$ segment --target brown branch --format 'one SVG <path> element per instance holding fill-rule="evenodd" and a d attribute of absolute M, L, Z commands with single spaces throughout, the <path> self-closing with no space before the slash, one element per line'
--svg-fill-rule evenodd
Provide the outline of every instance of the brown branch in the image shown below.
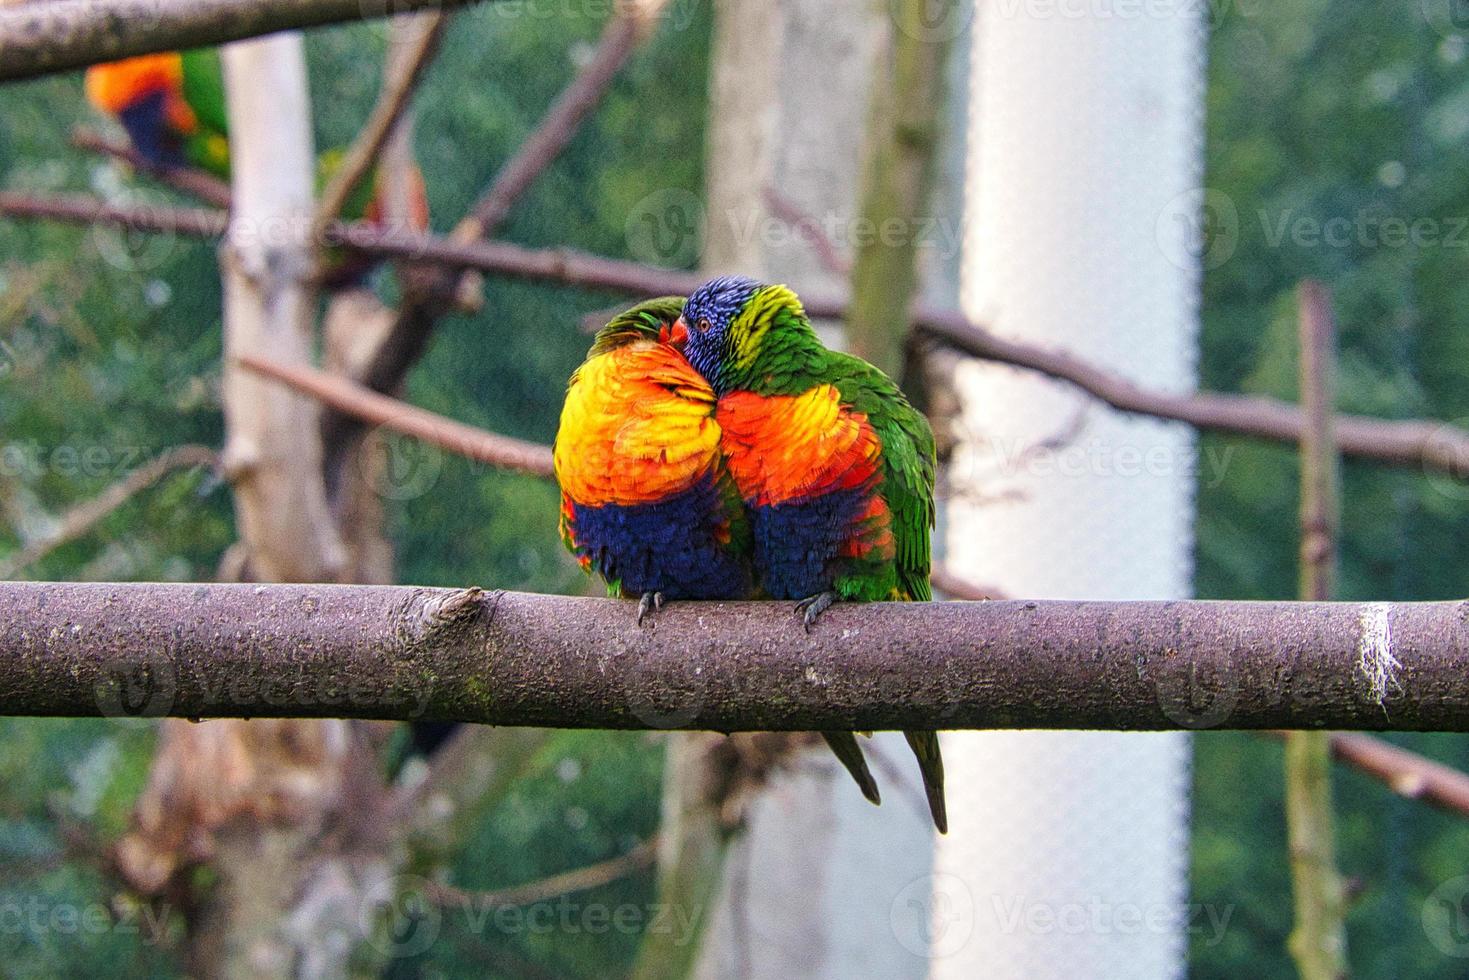
<path fill-rule="evenodd" d="M 773 216 L 783 221 L 800 232 L 810 245 L 824 269 L 832 274 L 845 277 L 851 274 L 853 263 L 843 256 L 840 250 L 816 219 L 774 188 L 766 187 L 763 192 L 763 197 Z"/>
<path fill-rule="evenodd" d="M 83 536 L 134 497 L 176 470 L 197 467 L 214 467 L 216 460 L 215 452 L 205 446 L 186 445 L 165 452 L 108 487 L 101 494 L 66 511 L 53 532 L 27 545 L 0 563 L 0 579 L 9 579 L 57 549 Z"/>
<path fill-rule="evenodd" d="M 931 575 L 933 588 L 955 600 L 976 601 L 985 601 L 1009 598 L 1004 591 L 995 587 L 971 582 L 953 573 L 941 564 L 933 568 Z"/>
<path fill-rule="evenodd" d="M 429 898 L 438 906 L 490 910 L 505 907 L 533 905 L 566 895 L 598 888 L 649 868 L 653 865 L 656 852 L 656 838 L 638 845 L 624 854 L 592 865 L 558 874 L 522 885 L 493 891 L 471 891 L 431 881 L 426 888 Z"/>
<path fill-rule="evenodd" d="M 375 392 L 342 376 L 329 374 L 301 366 L 281 364 L 255 355 L 245 355 L 237 360 L 242 367 L 285 384 L 297 391 L 311 396 L 325 405 L 370 425 L 407 435 L 481 463 L 543 477 L 553 476 L 551 452 L 549 447 L 484 431 Z"/>
<path fill-rule="evenodd" d="M 1330 734 L 1321 730 L 1291 732 L 1287 736 L 1284 756 L 1286 821 L 1295 915 L 1288 946 L 1303 980 L 1336 980 L 1347 975 L 1344 885 L 1337 867 L 1335 819 L 1332 799 Z M 1301 474 L 1300 595 L 1306 602 L 1330 599 L 1335 576 L 1335 544 L 1339 528 L 1338 462 L 1333 427 L 1335 332 L 1328 295 L 1319 283 L 1306 280 L 1299 288 L 1299 364 L 1301 407 L 1305 419 L 1300 446 Z"/>
<path fill-rule="evenodd" d="M 810 634 L 799 628 L 788 602 L 673 602 L 649 625 L 637 626 L 632 604 L 616 600 L 387 586 L 59 583 L 0 583 L 0 715 L 78 717 L 127 713 L 184 717 L 318 717 L 463 721 L 497 725 L 575 728 L 788 731 L 988 728 L 1125 730 L 1324 728 L 1469 731 L 1469 603 L 1389 603 L 1024 601 L 838 604 Z M 1380 702 L 1359 665 L 1363 645 L 1380 642 L 1378 622 L 1390 623 L 1390 646 L 1402 664 L 1402 683 Z"/>
<path fill-rule="evenodd" d="M 660 11 L 663 0 L 620 7 L 605 28 L 592 56 L 549 108 L 545 116 L 496 175 L 488 190 L 448 237 L 450 244 L 471 245 L 494 232 L 535 180 L 560 156 L 592 110 L 602 101 L 615 78 L 650 29 Z M 396 392 L 425 349 L 437 321 L 468 293 L 477 292 L 475 280 L 466 274 L 474 263 L 465 263 L 456 268 L 441 268 L 406 281 L 405 299 L 394 324 L 358 379 L 369 388 L 384 393 Z M 335 485 L 343 460 L 350 456 L 362 434 L 361 426 L 346 414 L 326 413 L 321 424 L 327 456 L 324 464 L 329 485 Z"/>
<path fill-rule="evenodd" d="M 57 1 L 0 5 L 0 82 L 78 69 L 90 64 L 154 52 L 211 46 L 266 34 L 432 9 L 455 9 L 476 0 L 86 0 L 82 2 Z"/>
<path fill-rule="evenodd" d="M 1334 733 L 1330 737 L 1331 749 L 1335 757 L 1384 782 L 1394 793 L 1409 799 L 1419 800 L 1462 816 L 1469 816 L 1469 774 L 1401 748 L 1375 737 L 1360 734 Z"/>
<path fill-rule="evenodd" d="M 112 141 L 89 129 L 77 127 L 70 140 L 77 148 L 116 159 L 141 172 L 145 173 L 172 188 L 213 206 L 228 209 L 231 202 L 230 190 L 227 184 L 207 172 L 188 167 L 173 167 L 156 164 L 136 151 L 131 145 Z"/>
<path fill-rule="evenodd" d="M 385 73 L 381 91 L 368 119 L 344 157 L 340 168 L 331 178 L 322 192 L 313 227 L 313 241 L 324 241 L 327 229 L 339 218 L 346 203 L 374 167 L 439 47 L 450 18 L 448 13 L 440 10 L 432 13 L 418 27 L 419 32 L 398 70 Z"/>
<path fill-rule="evenodd" d="M 915 326 L 932 338 L 962 353 L 1040 373 L 1071 384 L 1121 412 L 1183 422 L 1199 429 L 1295 445 L 1301 437 L 1303 423 L 1300 408 L 1270 397 L 1212 393 L 1176 394 L 1149 390 L 1067 352 L 1005 338 L 967 319 L 962 313 L 919 304 L 914 311 Z M 441 237 L 375 229 L 362 223 L 333 225 L 331 240 L 371 255 L 477 269 L 498 275 L 638 296 L 686 294 L 707 278 L 704 274 L 673 271 L 566 250 L 533 249 L 498 241 L 457 244 Z M 1339 413 L 1335 417 L 1339 450 L 1346 456 L 1399 466 L 1413 466 L 1459 478 L 1469 474 L 1469 430 L 1437 420 L 1388 420 Z M 106 222 L 138 229 L 217 237 L 224 222 L 218 212 L 182 209 L 122 208 L 75 196 L 42 197 L 0 191 L 0 213 L 85 223 Z M 841 318 L 846 301 L 834 296 L 804 297 L 806 311 L 818 318 Z"/>

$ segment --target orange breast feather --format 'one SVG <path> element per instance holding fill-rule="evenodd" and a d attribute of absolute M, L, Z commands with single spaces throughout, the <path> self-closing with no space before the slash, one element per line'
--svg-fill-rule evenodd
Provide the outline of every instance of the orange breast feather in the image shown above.
<path fill-rule="evenodd" d="M 650 341 L 638 341 L 587 360 L 573 376 L 563 408 L 554 453 L 555 470 L 565 495 L 586 506 L 613 503 L 626 505 L 656 502 L 686 489 L 717 466 L 721 433 L 714 419 L 715 397 L 705 380 L 671 347 Z"/>
<path fill-rule="evenodd" d="M 733 392 L 720 399 L 717 414 L 728 465 L 744 499 L 756 506 L 770 506 L 870 484 L 875 478 L 880 462 L 881 442 L 865 415 L 842 404 L 839 391 L 832 385 L 818 385 L 797 396 L 762 396 L 747 392 Z"/>
<path fill-rule="evenodd" d="M 140 56 L 92 66 L 86 72 L 84 85 L 88 100 L 101 111 L 116 115 L 141 98 L 157 91 L 169 92 L 168 109 L 170 123 L 183 132 L 191 132 L 197 127 L 197 121 L 182 96 L 183 66 L 179 52 L 165 52 Z"/>

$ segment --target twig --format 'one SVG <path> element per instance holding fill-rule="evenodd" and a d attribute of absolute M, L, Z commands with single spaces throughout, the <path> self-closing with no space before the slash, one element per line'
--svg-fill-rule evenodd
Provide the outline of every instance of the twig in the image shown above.
<path fill-rule="evenodd" d="M 1288 733 L 1285 752 L 1285 806 L 1296 921 L 1288 945 L 1303 980 L 1337 980 L 1347 974 L 1344 886 L 1336 862 L 1335 826 L 1331 781 L 1330 733 L 1314 730 Z M 1300 591 L 1302 600 L 1320 602 L 1331 598 L 1335 574 L 1335 546 L 1339 522 L 1337 455 L 1333 427 L 1335 330 L 1328 296 L 1320 283 L 1305 281 L 1299 287 L 1299 364 L 1302 413 L 1305 419 L 1301 441 L 1301 520 Z"/>
<path fill-rule="evenodd" d="M 636 846 L 625 854 L 592 865 L 562 873 L 519 886 L 491 891 L 471 891 L 431 881 L 425 889 L 430 899 L 439 906 L 482 910 L 538 904 L 564 895 L 594 889 L 622 879 L 652 866 L 656 855 L 656 837 Z"/>
<path fill-rule="evenodd" d="M 551 451 L 549 447 L 484 431 L 375 392 L 342 376 L 336 376 L 301 366 L 280 364 L 254 355 L 244 355 L 237 360 L 242 367 L 285 384 L 363 422 L 412 437 L 482 463 L 542 477 L 553 476 Z"/>
<path fill-rule="evenodd" d="M 378 99 L 366 122 L 346 154 L 339 169 L 331 178 L 322 192 L 313 227 L 313 241 L 323 241 L 328 227 L 339 218 L 346 203 L 377 162 L 427 68 L 435 56 L 451 16 L 448 12 L 440 10 L 432 12 L 418 27 L 419 33 L 399 68 L 386 74 Z"/>
<path fill-rule="evenodd" d="M 165 452 L 108 487 L 101 494 L 70 509 L 63 514 L 54 532 L 41 539 L 32 542 L 0 563 L 0 579 L 9 579 L 57 549 L 81 537 L 135 496 L 153 485 L 175 470 L 196 467 L 212 467 L 217 459 L 213 450 L 203 446 L 185 445 Z"/>
<path fill-rule="evenodd" d="M 1335 732 L 1330 734 L 1331 753 L 1336 759 L 1385 784 L 1390 791 L 1406 799 L 1419 801 L 1463 817 L 1469 817 L 1469 774 L 1371 735 L 1356 733 Z M 1284 741 L 1292 733 L 1283 731 L 1261 733 Z"/>
<path fill-rule="evenodd" d="M 154 52 L 204 47 L 285 31 L 433 9 L 442 10 L 465 6 L 478 0 L 393 0 L 389 2 L 365 2 L 361 0 L 86 0 L 82 2 L 35 2 L 0 6 L 0 81 L 23 79 Z"/>
<path fill-rule="evenodd" d="M 590 60 L 580 69 L 535 128 L 496 175 L 487 191 L 447 238 L 450 244 L 471 245 L 493 233 L 535 180 L 561 155 L 587 116 L 602 101 L 616 77 L 653 24 L 665 0 L 647 0 L 642 4 L 621 5 L 608 23 Z M 394 393 L 422 354 L 438 319 L 470 294 L 478 292 L 476 279 L 466 273 L 474 263 L 465 263 L 456 268 L 440 268 L 424 276 L 405 279 L 405 298 L 397 318 L 358 380 L 377 392 Z M 329 486 L 337 485 L 341 464 L 352 452 L 362 430 L 350 417 L 328 412 L 322 419 L 322 438 L 326 450 L 325 469 Z"/>
<path fill-rule="evenodd" d="M 995 587 L 971 582 L 953 573 L 946 566 L 936 565 L 931 572 L 932 586 L 937 590 L 956 600 L 977 601 L 997 600 L 1009 598 L 1004 591 Z"/>
<path fill-rule="evenodd" d="M 852 272 L 852 263 L 842 255 L 839 249 L 814 217 L 801 210 L 797 205 L 774 188 L 766 186 L 763 191 L 764 198 L 773 215 L 801 232 L 813 249 L 823 268 L 835 275 L 846 277 Z"/>
<path fill-rule="evenodd" d="M 972 356 L 1044 374 L 1073 385 L 1119 411 L 1186 423 L 1198 429 L 1296 445 L 1301 438 L 1303 419 L 1298 407 L 1273 398 L 1215 393 L 1176 394 L 1145 389 L 1120 376 L 1063 351 L 1005 338 L 955 312 L 919 303 L 914 309 L 914 326 L 942 344 Z M 533 249 L 495 240 L 456 245 L 443 237 L 377 229 L 362 223 L 332 225 L 330 240 L 368 254 L 466 268 L 532 281 L 549 282 L 638 296 L 686 294 L 705 280 L 706 275 L 668 270 L 561 249 Z M 1338 446 L 1342 455 L 1398 466 L 1415 467 L 1460 478 L 1469 473 L 1469 431 L 1452 424 L 1429 419 L 1389 420 L 1339 413 L 1335 417 Z M 85 223 L 107 222 L 132 228 L 216 238 L 223 231 L 223 215 L 209 210 L 111 206 L 81 195 L 39 196 L 0 191 L 0 214 Z M 807 313 L 819 318 L 840 318 L 847 307 L 842 296 L 805 296 Z"/>
<path fill-rule="evenodd" d="M 188 167 L 161 166 L 145 157 L 128 144 L 114 142 L 89 129 L 77 127 L 70 140 L 77 148 L 107 156 L 123 162 L 173 188 L 213 206 L 228 209 L 231 202 L 230 190 L 227 184 L 207 172 Z"/>

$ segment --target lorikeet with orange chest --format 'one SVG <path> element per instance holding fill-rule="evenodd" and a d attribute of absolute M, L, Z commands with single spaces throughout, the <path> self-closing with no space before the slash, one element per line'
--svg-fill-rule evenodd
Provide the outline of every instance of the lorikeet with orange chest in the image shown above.
<path fill-rule="evenodd" d="M 194 166 L 227 180 L 229 171 L 226 111 L 222 75 L 217 51 L 209 50 L 155 53 L 92 66 L 85 72 L 85 94 L 95 108 L 118 119 L 138 153 L 156 166 Z"/>
<path fill-rule="evenodd" d="M 715 391 L 722 452 L 749 514 L 756 578 L 771 598 L 795 600 L 807 630 L 834 601 L 929 600 L 936 460 L 933 435 L 927 422 L 886 375 L 863 360 L 824 347 L 794 293 L 784 286 L 761 284 L 742 277 L 722 277 L 703 285 L 688 298 L 674 331 L 686 336 L 683 353 Z M 936 732 L 906 732 L 906 738 L 918 759 L 933 820 L 941 832 L 946 830 L 942 764 Z"/>
<path fill-rule="evenodd" d="M 215 48 L 145 55 L 92 66 L 85 73 L 85 91 L 94 108 L 119 119 L 137 153 L 156 166 L 192 166 L 227 180 L 230 174 L 227 113 L 222 64 Z M 376 171 L 363 180 L 343 209 L 343 218 L 384 225 L 384 195 Z M 415 168 L 409 175 L 408 219 L 411 230 L 425 231 L 429 224 L 428 204 L 421 173 Z M 360 256 L 341 262 L 325 284 L 331 287 L 349 283 L 373 264 Z M 328 149 L 318 156 L 316 181 L 322 187 L 340 167 L 345 154 L 339 149 Z"/>
<path fill-rule="evenodd" d="M 679 351 L 686 337 L 675 323 L 685 303 L 680 296 L 647 301 L 618 316 L 598 333 L 587 359 L 570 380 L 554 448 L 555 471 L 562 490 L 561 529 L 563 540 L 585 570 L 601 575 L 613 595 L 639 598 L 638 623 L 666 599 L 747 599 L 761 596 L 753 580 L 753 543 L 746 509 L 724 458 L 714 390 Z M 879 791 L 852 733 L 832 732 L 822 734 L 869 800 L 879 802 Z"/>

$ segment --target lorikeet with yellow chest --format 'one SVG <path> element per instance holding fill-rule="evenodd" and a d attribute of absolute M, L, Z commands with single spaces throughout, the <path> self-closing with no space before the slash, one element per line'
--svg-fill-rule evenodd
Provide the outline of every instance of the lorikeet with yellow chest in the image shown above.
<path fill-rule="evenodd" d="M 863 360 L 824 347 L 794 293 L 782 285 L 764 285 L 742 277 L 722 277 L 703 285 L 688 298 L 674 332 L 685 335 L 684 354 L 715 391 L 723 456 L 749 514 L 756 578 L 771 598 L 794 600 L 808 630 L 834 601 L 929 600 L 936 460 L 933 435 L 927 422 L 886 375 Z M 936 732 L 907 732 L 906 736 L 919 762 L 933 819 L 940 832 L 946 830 L 942 764 Z"/>
<path fill-rule="evenodd" d="M 563 539 L 584 569 L 601 575 L 612 594 L 640 598 L 639 622 L 665 599 L 742 599 L 752 595 L 751 544 L 743 507 L 722 461 L 713 391 L 672 344 L 671 330 L 684 301 L 679 296 L 647 301 L 616 317 L 598 333 L 586 361 L 571 377 L 554 446 L 555 471 L 562 490 L 561 530 Z"/>

